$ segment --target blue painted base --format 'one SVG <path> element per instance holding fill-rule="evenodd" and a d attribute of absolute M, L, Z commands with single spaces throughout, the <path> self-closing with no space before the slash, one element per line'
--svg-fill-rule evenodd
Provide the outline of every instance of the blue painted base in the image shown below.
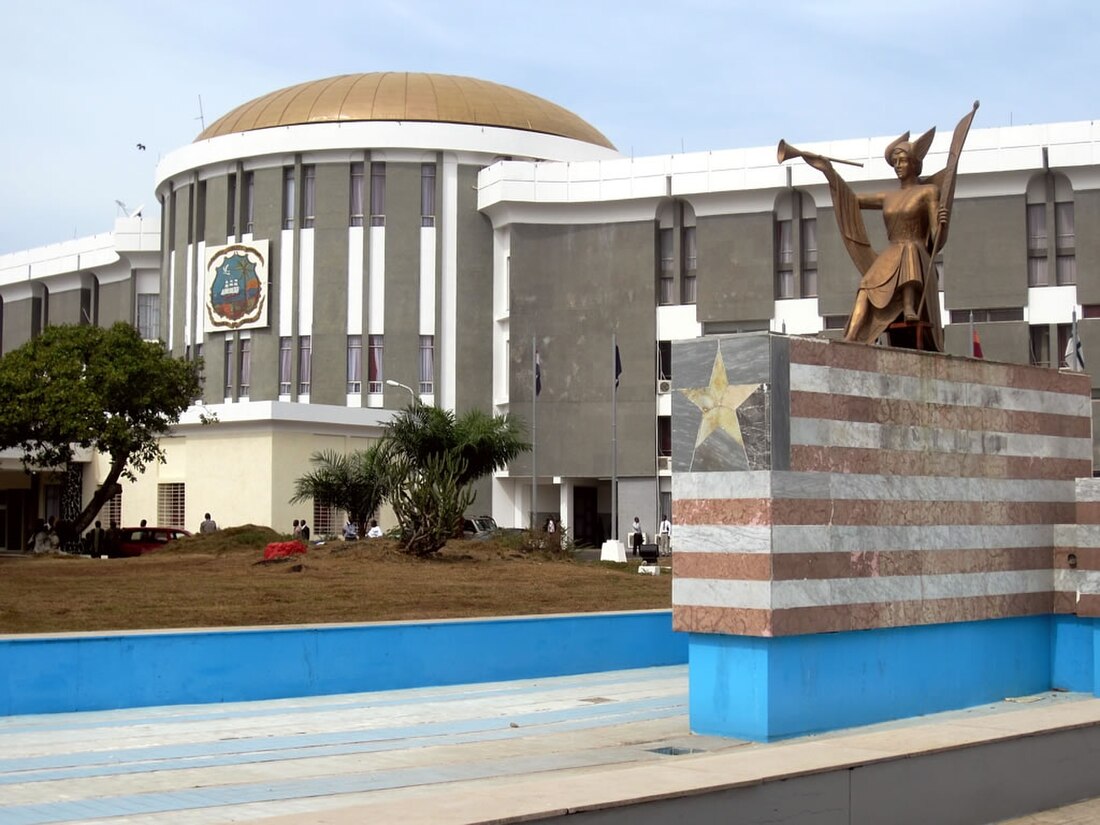
<path fill-rule="evenodd" d="M 673 631 L 670 610 L 488 619 L 195 631 L 0 637 L 0 716 L 176 704 L 240 701 L 521 679 L 685 663 L 687 656 L 687 636 Z"/>
<path fill-rule="evenodd" d="M 690 723 L 696 733 L 766 741 L 961 708 L 1057 688 L 1096 693 L 1100 684 L 1100 623 L 1096 620 L 1047 615 L 996 620 L 775 638 L 689 634 Z"/>

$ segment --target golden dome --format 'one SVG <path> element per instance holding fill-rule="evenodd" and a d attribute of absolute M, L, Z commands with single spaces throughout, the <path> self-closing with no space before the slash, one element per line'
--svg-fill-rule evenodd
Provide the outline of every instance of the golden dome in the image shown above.
<path fill-rule="evenodd" d="M 467 77 L 407 72 L 377 72 L 373 73 L 344 75 L 303 83 L 270 93 L 238 106 L 203 130 L 196 141 L 233 133 L 274 127 L 315 123 L 369 121 L 439 122 L 510 128 L 560 136 L 615 149 L 606 137 L 577 115 L 549 101 L 511 87 Z"/>

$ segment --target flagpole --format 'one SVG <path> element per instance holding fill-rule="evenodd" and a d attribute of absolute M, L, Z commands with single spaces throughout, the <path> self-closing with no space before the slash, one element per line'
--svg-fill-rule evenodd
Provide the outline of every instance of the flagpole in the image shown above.
<path fill-rule="evenodd" d="M 970 347 L 971 351 L 970 356 L 975 358 L 974 335 L 974 315 L 972 309 L 969 314 L 969 327 Z"/>
<path fill-rule="evenodd" d="M 611 440 L 612 462 L 612 487 L 611 491 L 612 511 L 612 523 L 611 538 L 617 541 L 618 533 L 618 501 L 617 478 L 617 414 L 616 367 L 615 355 L 617 351 L 616 336 L 613 332 L 611 346 L 612 379 L 611 383 L 612 405 Z"/>
<path fill-rule="evenodd" d="M 537 338 L 533 334 L 532 339 L 532 402 L 531 421 L 532 441 L 531 504 L 529 518 L 529 527 L 533 532 L 535 525 L 537 502 L 537 476 L 536 472 L 537 464 L 536 405 L 538 393 L 537 383 L 538 379 L 537 352 Z"/>
<path fill-rule="evenodd" d="M 1072 321 L 1071 332 L 1072 336 L 1073 370 L 1077 371 L 1081 370 L 1079 355 L 1079 346 L 1076 309 L 1072 310 Z"/>

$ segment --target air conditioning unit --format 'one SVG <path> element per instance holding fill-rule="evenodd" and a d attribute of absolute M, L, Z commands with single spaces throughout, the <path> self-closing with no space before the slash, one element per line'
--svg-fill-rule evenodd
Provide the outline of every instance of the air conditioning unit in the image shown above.
<path fill-rule="evenodd" d="M 667 394 L 671 392 L 671 380 L 663 379 L 657 381 L 657 394 Z"/>
<path fill-rule="evenodd" d="M 671 456 L 657 456 L 657 468 L 659 473 L 663 472 L 667 473 L 671 473 Z"/>

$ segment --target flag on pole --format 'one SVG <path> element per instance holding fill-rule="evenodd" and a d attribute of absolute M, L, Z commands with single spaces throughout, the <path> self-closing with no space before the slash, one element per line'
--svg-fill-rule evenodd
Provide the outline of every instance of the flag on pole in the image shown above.
<path fill-rule="evenodd" d="M 1066 364 L 1066 368 L 1075 372 L 1082 372 L 1085 368 L 1080 340 L 1075 327 L 1067 343 L 1064 359 Z"/>
<path fill-rule="evenodd" d="M 619 348 L 616 343 L 615 350 L 615 362 L 614 366 L 615 388 L 619 388 L 620 377 L 622 370 Z"/>
<path fill-rule="evenodd" d="M 980 359 L 984 357 L 980 340 L 977 330 L 974 330 L 972 344 L 972 357 Z"/>
<path fill-rule="evenodd" d="M 541 367 L 541 359 L 540 354 L 536 349 L 535 358 L 535 393 L 536 397 L 540 395 L 542 386 Z"/>

